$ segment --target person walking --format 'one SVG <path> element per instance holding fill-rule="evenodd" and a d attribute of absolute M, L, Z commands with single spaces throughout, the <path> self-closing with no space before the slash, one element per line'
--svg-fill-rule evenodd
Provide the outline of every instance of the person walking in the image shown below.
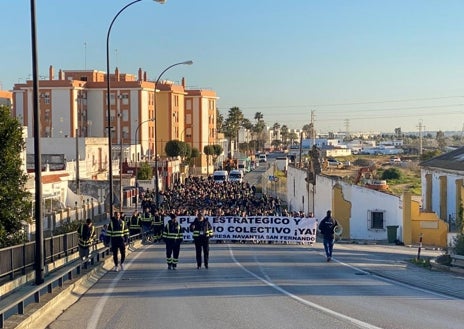
<path fill-rule="evenodd" d="M 99 240 L 103 243 L 105 247 L 109 247 L 110 245 L 110 240 L 111 238 L 108 234 L 108 224 L 104 224 L 100 233 Z"/>
<path fill-rule="evenodd" d="M 168 266 L 168 270 L 172 269 L 175 270 L 178 263 L 178 259 L 180 251 L 180 246 L 183 240 L 183 235 L 180 224 L 178 222 L 175 214 L 170 214 L 170 218 L 171 218 L 168 222 L 164 227 L 163 232 L 163 237 L 166 244 L 166 259 Z"/>
<path fill-rule="evenodd" d="M 156 242 L 161 241 L 162 237 L 163 228 L 164 224 L 164 215 L 159 212 L 161 211 L 157 210 L 156 210 L 153 217 L 153 223 L 154 237 L 154 241 Z"/>
<path fill-rule="evenodd" d="M 130 236 L 140 234 L 141 224 L 140 214 L 139 214 L 138 210 L 135 210 L 132 215 L 129 221 L 129 232 Z"/>
<path fill-rule="evenodd" d="M 204 265 L 206 269 L 208 269 L 209 259 L 209 240 L 213 235 L 213 231 L 212 226 L 208 220 L 203 214 L 199 214 L 198 216 L 190 226 L 190 230 L 193 234 L 194 241 L 196 253 L 197 269 L 200 269 L 202 264 L 202 250 L 203 254 Z"/>
<path fill-rule="evenodd" d="M 207 218 L 203 214 L 199 214 L 198 216 L 190 226 L 190 230 L 193 234 L 193 240 L 195 244 L 195 248 L 197 263 L 197 269 L 201 269 L 201 254 L 203 250 L 203 262 L 206 268 L 208 268 L 209 254 L 209 240 L 213 235 L 213 228 Z"/>
<path fill-rule="evenodd" d="M 321 233 L 322 233 L 323 237 L 323 244 L 327 260 L 329 263 L 332 257 L 332 253 L 334 242 L 334 230 L 338 223 L 331 215 L 331 211 L 328 209 L 326 216 L 321 221 L 318 228 Z"/>
<path fill-rule="evenodd" d="M 112 218 L 108 226 L 108 234 L 111 238 L 111 247 L 113 255 L 114 266 L 113 270 L 117 272 L 119 269 L 124 271 L 124 264 L 126 253 L 126 246 L 128 242 L 129 236 L 129 230 L 125 221 L 122 220 L 120 213 L 116 212 Z M 121 254 L 120 263 L 118 260 L 118 250 Z"/>
<path fill-rule="evenodd" d="M 152 240 L 152 229 L 153 219 L 150 210 L 151 209 L 147 207 L 142 215 L 140 220 L 142 233 L 142 243 L 151 242 Z"/>
<path fill-rule="evenodd" d="M 91 219 L 89 217 L 84 224 L 83 222 L 77 230 L 79 238 L 78 244 L 79 250 L 79 256 L 83 262 L 88 259 L 90 247 L 92 246 L 96 233 Z"/>

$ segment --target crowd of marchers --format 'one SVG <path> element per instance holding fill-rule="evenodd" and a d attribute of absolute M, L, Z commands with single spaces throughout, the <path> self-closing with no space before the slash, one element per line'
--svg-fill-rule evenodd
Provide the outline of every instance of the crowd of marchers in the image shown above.
<path fill-rule="evenodd" d="M 206 216 L 277 216 L 288 215 L 282 207 L 279 199 L 256 192 L 256 187 L 246 182 L 228 182 L 216 183 L 211 177 L 206 178 L 202 177 L 187 177 L 183 183 L 179 181 L 175 182 L 172 187 L 160 193 L 158 201 L 159 209 L 160 213 L 167 215 L 167 214 L 174 213 L 178 215 L 195 215 L 200 212 Z M 147 192 L 142 203 L 143 208 L 149 207 L 156 211 L 155 195 L 151 192 Z"/>
<path fill-rule="evenodd" d="M 129 237 L 138 234 L 142 234 L 142 242 L 151 242 L 164 241 L 166 245 L 166 260 L 169 270 L 177 268 L 180 246 L 183 240 L 183 233 L 180 225 L 177 221 L 177 216 L 196 216 L 195 220 L 190 226 L 190 230 L 193 234 L 196 252 L 197 269 L 201 269 L 202 263 L 208 269 L 209 251 L 209 241 L 214 232 L 206 216 L 284 216 L 305 217 L 303 212 L 288 213 L 282 206 L 279 199 L 256 192 L 256 188 L 246 182 L 228 182 L 216 183 L 211 178 L 195 177 L 189 177 L 182 183 L 178 181 L 160 194 L 157 201 L 153 192 L 147 191 L 141 203 L 142 213 L 135 210 L 131 216 L 125 216 L 120 212 L 116 212 L 109 223 L 105 225 L 100 236 L 100 240 L 110 247 L 113 253 L 114 271 L 123 270 L 126 253 L 126 247 L 129 243 Z M 78 230 L 79 238 L 80 256 L 84 262 L 88 258 L 91 242 L 95 237 L 95 231 L 89 218 Z M 333 236 L 334 228 L 338 223 L 331 218 L 329 210 L 327 216 L 322 221 L 319 229 L 324 235 L 324 245 L 328 261 L 332 258 Z M 164 219 L 167 215 L 169 219 L 166 224 Z M 312 218 L 312 213 L 307 215 Z"/>

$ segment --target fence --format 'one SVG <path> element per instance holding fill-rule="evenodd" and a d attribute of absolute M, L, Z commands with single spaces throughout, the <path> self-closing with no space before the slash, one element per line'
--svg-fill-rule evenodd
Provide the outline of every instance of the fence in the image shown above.
<path fill-rule="evenodd" d="M 8 275 L 10 280 L 12 280 L 19 275 L 24 275 L 34 270 L 36 242 L 29 242 L 24 244 L 0 249 L 0 279 L 6 278 Z M 70 255 L 78 250 L 78 236 L 76 231 L 51 237 L 44 239 L 44 263 L 47 264 L 53 263 L 55 260 L 66 257 Z M 102 226 L 96 226 L 95 228 L 97 237 L 99 236 Z"/>

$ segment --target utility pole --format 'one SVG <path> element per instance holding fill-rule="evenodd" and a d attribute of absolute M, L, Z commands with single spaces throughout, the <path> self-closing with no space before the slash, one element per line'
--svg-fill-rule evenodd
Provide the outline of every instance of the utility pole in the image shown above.
<path fill-rule="evenodd" d="M 314 124 L 315 118 L 315 111 L 313 110 L 311 110 L 311 114 L 310 129 L 310 133 L 311 143 L 310 147 L 312 148 L 316 143 L 315 138 L 316 140 L 316 133 Z"/>
<path fill-rule="evenodd" d="M 422 121 L 423 120 L 419 121 L 419 125 L 417 126 L 419 130 L 419 155 L 422 156 L 423 152 L 423 145 L 422 132 L 424 128 L 425 130 L 425 126 L 423 126 Z"/>
<path fill-rule="evenodd" d="M 350 132 L 350 120 L 348 119 L 346 119 L 344 120 L 345 124 L 345 140 L 348 140 L 350 135 L 349 130 Z"/>

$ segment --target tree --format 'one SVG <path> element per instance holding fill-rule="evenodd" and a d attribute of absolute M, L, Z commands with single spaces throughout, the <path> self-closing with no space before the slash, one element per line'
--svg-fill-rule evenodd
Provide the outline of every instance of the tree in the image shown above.
<path fill-rule="evenodd" d="M 281 126 L 278 122 L 275 122 L 272 128 L 273 132 L 273 137 L 276 139 Z"/>
<path fill-rule="evenodd" d="M 137 179 L 140 180 L 151 180 L 153 177 L 153 168 L 146 162 L 142 162 L 144 163 L 141 163 L 140 167 L 137 172 Z"/>
<path fill-rule="evenodd" d="M 215 144 L 216 145 L 212 145 L 213 149 L 213 155 L 216 157 L 220 156 L 223 152 L 223 149 L 221 145 Z"/>
<path fill-rule="evenodd" d="M 290 133 L 289 133 L 288 137 L 292 144 L 296 141 L 299 143 L 299 137 L 297 133 L 296 132 L 292 132 Z"/>
<path fill-rule="evenodd" d="M 438 147 L 441 149 L 439 150 L 444 150 L 446 146 L 446 139 L 445 135 L 443 131 L 440 130 L 436 132 L 436 138 L 438 145 Z"/>
<path fill-rule="evenodd" d="M 426 151 L 421 155 L 420 160 L 423 161 L 431 159 L 438 156 L 442 153 L 440 150 L 434 150 L 432 151 Z"/>
<path fill-rule="evenodd" d="M 289 134 L 289 130 L 287 125 L 282 125 L 281 128 L 281 134 L 282 142 L 286 145 L 287 145 Z"/>
<path fill-rule="evenodd" d="M 189 160 L 198 158 L 200 156 L 200 152 L 197 148 L 193 147 L 191 150 L 191 152 Z"/>
<path fill-rule="evenodd" d="M 244 116 L 241 110 L 237 107 L 233 107 L 229 109 L 228 117 L 226 119 L 224 123 L 223 130 L 225 135 L 230 141 L 235 140 L 238 142 L 238 134 L 239 130 L 242 125 L 244 118 Z"/>
<path fill-rule="evenodd" d="M 216 128 L 217 132 L 223 132 L 224 117 L 223 116 L 217 108 L 216 111 Z"/>
<path fill-rule="evenodd" d="M 166 143 L 165 148 L 165 153 L 170 157 L 183 157 L 181 158 L 189 157 L 191 152 L 191 148 L 190 145 L 182 141 L 176 140 L 171 140 Z"/>
<path fill-rule="evenodd" d="M 305 124 L 302 129 L 305 138 L 312 138 L 311 133 L 313 128 L 311 124 Z"/>
<path fill-rule="evenodd" d="M 0 180 L 2 183 L 0 185 L 0 247 L 4 247 L 23 242 L 25 237 L 21 232 L 24 222 L 31 222 L 31 212 L 32 208 L 31 199 L 31 194 L 27 191 L 25 187 L 28 177 L 26 173 L 22 169 L 22 163 L 21 154 L 25 148 L 25 143 L 23 139 L 21 126 L 17 119 L 11 116 L 9 107 L 5 106 L 0 106 L 0 146 Z"/>
<path fill-rule="evenodd" d="M 254 118 L 256 120 L 256 124 L 253 128 L 253 132 L 256 134 L 257 138 L 256 138 L 258 146 L 258 151 L 261 145 L 264 147 L 265 139 L 263 135 L 263 132 L 265 128 L 265 123 L 263 119 L 263 114 L 260 112 L 256 112 Z"/>
<path fill-rule="evenodd" d="M 276 139 L 274 139 L 273 141 L 272 139 L 271 146 L 272 146 L 277 149 L 281 146 L 281 141 Z"/>
<path fill-rule="evenodd" d="M 401 171 L 397 168 L 390 168 L 383 171 L 381 178 L 381 179 L 385 180 L 390 179 L 388 180 L 395 179 L 399 179 L 403 176 L 402 175 Z"/>

